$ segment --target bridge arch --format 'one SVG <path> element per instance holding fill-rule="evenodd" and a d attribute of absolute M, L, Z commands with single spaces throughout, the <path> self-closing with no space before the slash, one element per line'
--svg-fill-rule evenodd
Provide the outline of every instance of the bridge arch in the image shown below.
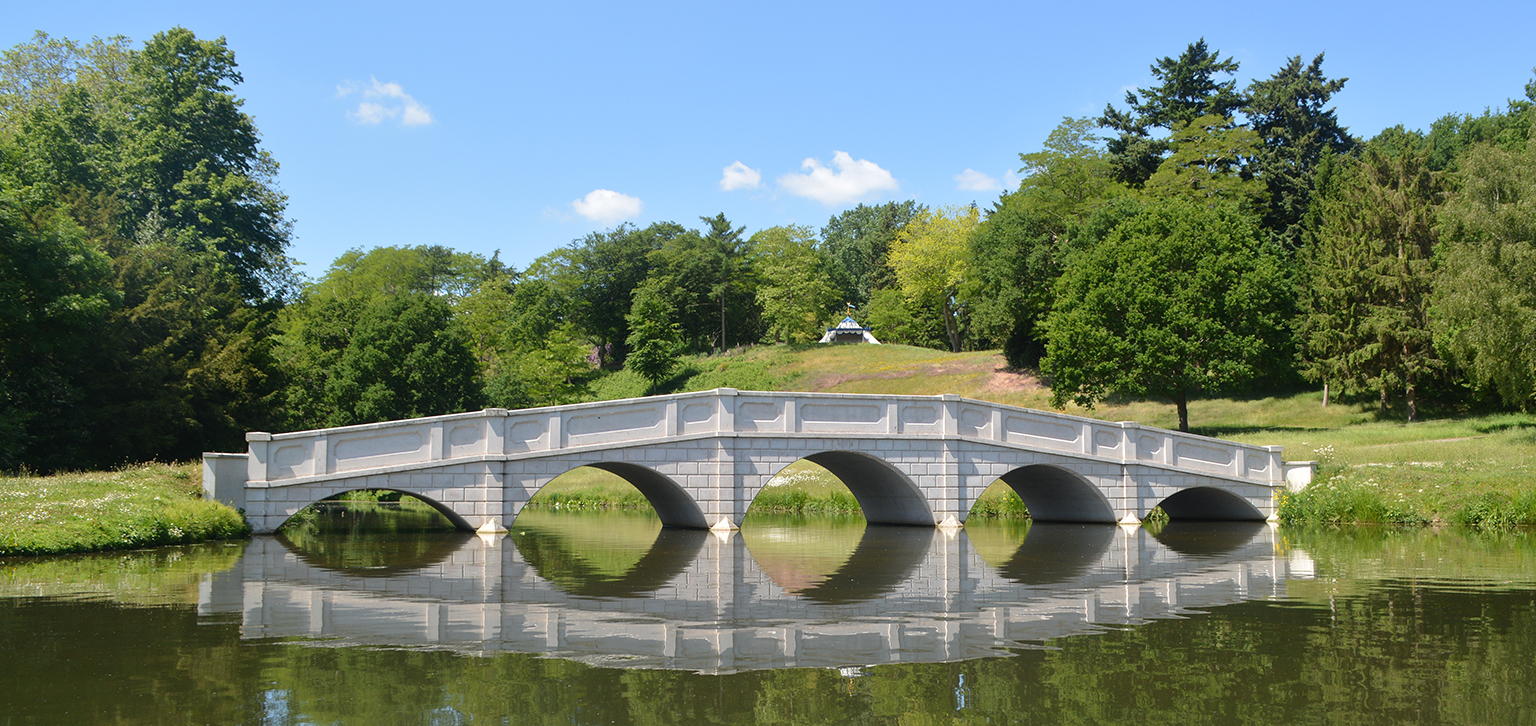
<path fill-rule="evenodd" d="M 463 516 L 436 499 L 407 489 L 391 487 L 352 487 L 340 489 L 312 502 L 284 519 L 274 530 L 279 529 L 302 512 L 322 502 L 337 500 L 341 495 L 355 491 L 381 491 L 394 492 L 412 497 L 428 505 L 441 514 L 460 531 L 471 532 L 475 531 L 475 527 Z"/>
<path fill-rule="evenodd" d="M 1100 489 L 1080 475 L 1066 468 L 1049 464 L 1036 464 L 1013 469 L 999 478 L 1017 493 L 1024 502 L 1033 520 L 1044 522 L 1113 523 L 1117 521 L 1113 508 Z"/>
<path fill-rule="evenodd" d="M 802 457 L 826 469 L 844 483 L 859 504 L 867 523 L 930 526 L 935 524 L 934 516 L 926 497 L 911 479 L 894 466 L 872 455 L 850 451 L 824 451 Z"/>
<path fill-rule="evenodd" d="M 1179 491 L 1162 500 L 1159 505 L 1171 520 L 1228 521 L 1264 521 L 1266 516 L 1244 498 L 1222 489 L 1206 486 L 1198 486 Z"/>
<path fill-rule="evenodd" d="M 710 526 L 703 511 L 693 497 L 671 478 L 651 468 L 638 464 L 612 461 L 584 464 L 617 475 L 636 488 L 653 507 L 664 526 L 706 529 Z"/>

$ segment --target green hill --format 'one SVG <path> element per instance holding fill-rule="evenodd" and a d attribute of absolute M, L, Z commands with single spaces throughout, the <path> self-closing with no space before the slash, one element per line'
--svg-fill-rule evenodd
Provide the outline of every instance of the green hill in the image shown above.
<path fill-rule="evenodd" d="M 1190 402 L 1190 422 L 1194 432 L 1253 444 L 1285 446 L 1287 460 L 1319 460 L 1323 465 L 1318 483 L 1288 503 L 1287 515 L 1294 521 L 1431 523 L 1450 522 L 1491 525 L 1536 524 L 1536 415 L 1510 413 L 1431 420 L 1410 424 L 1380 418 L 1369 405 L 1322 404 L 1320 391 L 1250 399 L 1211 398 Z M 690 358 L 661 393 L 686 392 L 725 387 L 754 390 L 930 395 L 948 393 L 1010 405 L 1049 410 L 1050 388 L 1032 372 L 1011 370 L 996 351 L 956 353 L 897 345 L 754 346 L 717 355 Z M 798 482 L 774 489 L 773 501 L 760 499 L 755 505 L 786 511 L 840 510 L 828 502 L 829 492 L 846 490 L 807 464 L 785 474 Z M 1175 408 L 1168 402 L 1113 400 L 1087 410 L 1070 404 L 1064 412 L 1112 421 L 1126 420 L 1170 429 L 1177 425 Z M 595 400 L 642 396 L 647 386 L 638 376 L 623 370 L 599 380 L 591 390 Z M 582 471 L 554 483 L 546 491 L 568 493 L 600 483 L 594 473 Z M 994 485 L 989 506 L 1006 508 L 1004 491 Z M 798 487 L 814 490 L 814 497 L 791 496 Z"/>

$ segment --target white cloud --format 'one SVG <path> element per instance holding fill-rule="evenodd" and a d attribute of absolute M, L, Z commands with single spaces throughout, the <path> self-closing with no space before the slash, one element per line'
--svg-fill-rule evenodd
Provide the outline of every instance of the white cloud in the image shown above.
<path fill-rule="evenodd" d="M 356 108 L 348 112 L 348 116 L 359 123 L 373 125 L 398 118 L 402 125 L 411 126 L 427 125 L 433 122 L 433 118 L 427 108 L 403 90 L 398 83 L 382 83 L 372 76 L 368 85 L 361 85 L 352 81 L 345 81 L 337 87 L 337 97 L 346 97 L 359 92 L 363 99 Z"/>
<path fill-rule="evenodd" d="M 641 199 L 606 189 L 596 189 L 581 199 L 571 202 L 572 208 L 583 217 L 604 224 L 613 224 L 639 215 L 644 207 Z"/>
<path fill-rule="evenodd" d="M 899 191 L 899 185 L 890 172 L 865 159 L 854 160 L 847 152 L 836 151 L 831 164 L 833 168 L 824 167 L 816 158 L 808 158 L 802 164 L 802 168 L 809 170 L 802 174 L 791 173 L 780 177 L 777 182 L 791 194 L 816 200 L 828 206 L 834 206 L 859 201 L 878 191 Z"/>
<path fill-rule="evenodd" d="M 723 175 L 719 183 L 720 187 L 723 191 L 731 191 L 739 189 L 754 189 L 759 188 L 761 180 L 761 174 L 759 170 L 750 168 L 738 160 L 723 169 Z"/>
<path fill-rule="evenodd" d="M 1009 192 L 1016 191 L 1019 187 L 1022 180 L 1012 168 L 1005 171 L 1003 181 L 1004 186 Z"/>
<path fill-rule="evenodd" d="M 970 191 L 993 191 L 1001 189 L 1002 185 L 994 178 L 987 174 L 973 169 L 968 168 L 954 177 L 959 189 Z"/>

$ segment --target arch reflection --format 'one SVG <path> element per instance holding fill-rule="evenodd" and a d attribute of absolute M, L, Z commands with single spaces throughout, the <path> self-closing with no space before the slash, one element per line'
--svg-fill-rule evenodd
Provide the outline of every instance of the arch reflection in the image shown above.
<path fill-rule="evenodd" d="M 275 535 L 299 560 L 314 567 L 341 574 L 369 577 L 387 577 L 411 573 L 440 564 L 473 536 L 443 514 L 438 503 L 402 491 L 407 497 L 394 501 L 332 498 L 313 503 L 289 519 Z"/>
<path fill-rule="evenodd" d="M 1261 597 L 1282 596 L 1293 558 L 1277 555 L 1266 534 L 1236 527 L 1169 528 L 1161 542 L 1146 529 L 1043 524 L 970 534 L 876 526 L 840 529 L 835 556 L 811 571 L 791 556 L 814 549 L 784 538 L 778 551 L 748 552 L 749 537 L 663 530 L 657 519 L 610 514 L 531 518 L 512 536 L 523 541 L 469 538 L 443 562 L 402 576 L 364 581 L 307 564 L 271 538 L 256 537 L 232 571 L 206 579 L 199 595 L 199 613 L 238 613 L 244 638 L 313 637 L 328 647 L 338 643 L 443 648 L 469 653 L 526 652 L 640 668 L 678 668 L 714 673 L 785 667 L 826 667 L 858 663 L 953 661 L 999 654 L 1017 646 L 1116 625 L 1189 615 L 1199 609 Z M 797 572 L 814 574 L 790 591 L 773 578 Z M 1315 576 L 1309 562 L 1301 577 Z"/>
<path fill-rule="evenodd" d="M 933 529 L 863 523 L 858 517 L 818 517 L 759 515 L 741 530 L 742 540 L 758 570 L 787 593 L 818 603 L 843 604 L 867 601 L 890 593 L 911 577 L 931 550 L 937 531 Z"/>
<path fill-rule="evenodd" d="M 874 524 L 866 527 L 857 547 L 845 563 L 836 571 L 819 583 L 800 592 L 803 597 L 816 602 L 832 604 L 844 604 L 872 600 L 893 592 L 917 570 L 938 534 L 936 530 Z"/>
<path fill-rule="evenodd" d="M 652 515 L 608 512 L 599 516 L 526 509 L 516 519 L 511 538 L 518 552 L 540 577 L 566 593 L 585 597 L 618 598 L 642 597 L 664 586 L 691 565 L 697 557 L 708 533 L 701 530 L 666 527 Z"/>
<path fill-rule="evenodd" d="M 1263 522 L 1241 521 L 1229 522 L 1191 521 L 1171 520 L 1154 534 L 1155 539 L 1164 546 L 1180 554 L 1193 557 L 1216 557 L 1231 554 L 1252 543 L 1268 525 Z"/>
<path fill-rule="evenodd" d="M 1104 557 L 1113 542 L 1118 529 L 1114 525 L 1043 522 L 1031 522 L 1027 527 L 1023 541 L 1007 560 L 996 565 L 1000 576 L 1015 583 L 1026 585 L 1046 585 L 1060 583 L 1082 576 Z"/>

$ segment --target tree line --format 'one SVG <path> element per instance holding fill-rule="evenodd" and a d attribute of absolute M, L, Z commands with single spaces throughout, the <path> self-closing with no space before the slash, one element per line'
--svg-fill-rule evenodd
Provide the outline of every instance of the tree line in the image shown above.
<path fill-rule="evenodd" d="M 1038 370 L 1052 384 L 1053 402 L 1090 405 L 1111 395 L 1172 400 L 1187 430 L 1190 398 L 1322 385 L 1331 397 L 1367 401 L 1414 421 L 1421 406 L 1488 405 L 1528 409 L 1536 399 L 1536 140 L 1536 80 L 1502 109 L 1442 117 L 1426 133 L 1395 126 L 1366 141 L 1351 136 L 1328 104 L 1348 80 L 1325 77 L 1322 56 L 1290 58 L 1275 74 L 1237 88 L 1238 64 L 1199 41 L 1151 66 L 1155 83 L 1092 118 L 1064 118 L 1037 151 L 1021 154 L 1023 182 L 987 206 L 931 207 L 910 201 L 859 205 L 831 217 L 824 227 L 776 226 L 749 234 L 721 215 L 593 232 L 517 270 L 491 257 L 434 245 L 349 250 L 315 280 L 297 274 L 286 253 L 292 238 L 276 168 L 233 88 L 243 80 L 227 45 L 177 27 L 137 48 L 121 36 L 81 43 L 40 34 L 0 60 L 0 470 L 102 466 L 241 446 L 241 432 L 343 425 L 493 406 L 513 408 L 585 400 L 600 377 L 627 369 L 662 387 L 685 357 L 754 344 L 811 342 L 850 309 L 884 341 L 959 351 L 1001 348 L 1012 366 Z"/>

